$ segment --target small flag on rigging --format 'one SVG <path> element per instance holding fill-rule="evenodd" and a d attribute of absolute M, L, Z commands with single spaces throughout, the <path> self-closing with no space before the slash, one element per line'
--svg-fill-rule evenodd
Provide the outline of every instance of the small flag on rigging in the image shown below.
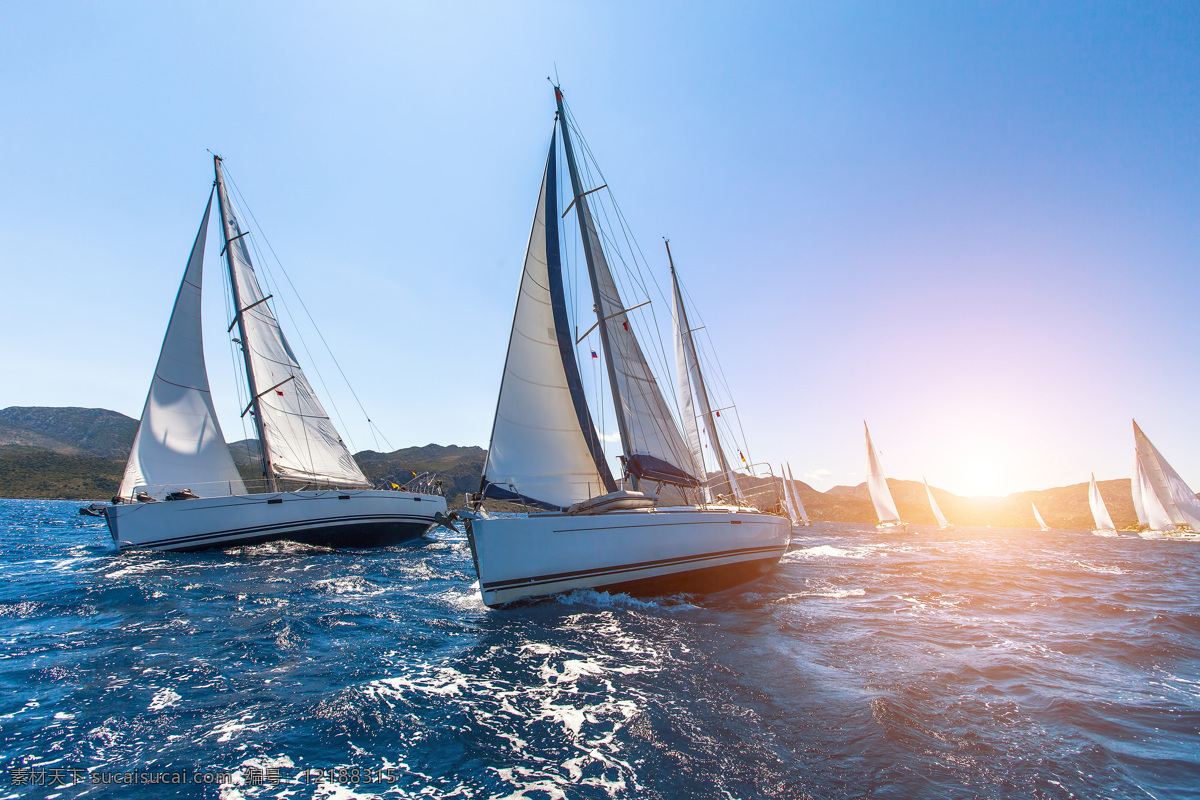
<path fill-rule="evenodd" d="M 598 358 L 597 352 L 593 349 L 591 351 L 591 357 L 594 359 Z"/>

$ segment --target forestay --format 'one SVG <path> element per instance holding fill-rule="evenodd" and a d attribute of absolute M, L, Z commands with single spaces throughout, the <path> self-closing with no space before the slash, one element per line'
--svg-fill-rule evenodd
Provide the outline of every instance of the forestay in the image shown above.
<path fill-rule="evenodd" d="M 559 249 L 555 141 L 553 134 L 526 254 L 493 428 L 483 475 L 484 496 L 521 501 L 548 508 L 560 508 L 616 489 L 584 397 L 568 319 Z"/>
<path fill-rule="evenodd" d="M 271 469 L 277 477 L 300 482 L 351 487 L 370 487 L 369 483 L 348 450 L 305 376 L 277 321 L 258 282 L 242 230 L 226 195 L 218 162 L 218 193 L 230 268 L 235 285 L 234 297 L 241 305 L 245 339 L 241 344 L 248 356 L 247 362 L 252 390 L 258 393 L 259 420 Z"/>
<path fill-rule="evenodd" d="M 591 214 L 586 194 L 589 190 L 581 186 L 564 109 L 557 91 L 560 119 L 585 257 L 588 265 L 599 328 L 629 472 L 635 477 L 687 486 L 695 486 L 701 484 L 701 477 L 694 474 L 693 458 L 668 407 L 631 326 L 625 307 L 605 256 L 600 237 Z"/>
<path fill-rule="evenodd" d="M 896 505 L 887 483 L 878 455 L 873 446 L 866 423 L 864 422 L 868 463 L 867 478 L 868 488 L 876 513 L 879 523 L 897 523 L 901 521 Z"/>
<path fill-rule="evenodd" d="M 1172 524 L 1179 526 L 1186 526 L 1195 531 L 1200 531 L 1200 502 L 1190 488 L 1163 457 L 1134 421 L 1135 444 L 1138 461 L 1143 467 L 1148 487 L 1162 505 Z"/>
<path fill-rule="evenodd" d="M 224 439 L 212 402 L 204 357 L 201 317 L 203 262 L 212 198 L 211 194 L 177 295 L 143 411 L 118 494 L 127 500 L 142 489 L 160 500 L 172 491 L 187 489 L 202 497 L 244 494 L 246 490 Z"/>
<path fill-rule="evenodd" d="M 1093 474 L 1089 488 L 1089 504 L 1096 526 L 1095 530 L 1102 531 L 1115 531 L 1115 527 L 1107 509 Z"/>

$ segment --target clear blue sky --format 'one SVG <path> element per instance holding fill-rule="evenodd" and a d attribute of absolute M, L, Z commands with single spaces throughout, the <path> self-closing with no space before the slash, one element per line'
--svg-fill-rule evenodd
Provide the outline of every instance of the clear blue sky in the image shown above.
<path fill-rule="evenodd" d="M 962 493 L 1000 493 L 1130 475 L 1133 416 L 1194 488 L 1200 488 L 1197 346 L 1200 342 L 1200 6 L 1190 4 L 846 3 L 43 3 L 0 5 L 0 134 L 7 178 L 0 199 L 0 268 L 4 278 L 0 405 L 97 405 L 137 416 L 212 176 L 206 147 L 225 155 L 230 170 L 377 424 L 395 447 L 431 442 L 486 445 L 518 277 L 554 110 L 547 78 L 556 65 L 570 104 L 652 265 L 660 268 L 659 237 L 669 234 L 680 270 L 719 350 L 756 458 L 788 461 L 819 488 L 863 480 L 862 418 L 869 421 L 891 477 L 919 479 Z M 208 300 L 210 372 L 229 439 L 241 438 L 219 301 Z M 358 448 L 375 446 L 357 421 L 347 430 Z M 343 413 L 353 403 L 335 389 Z"/>

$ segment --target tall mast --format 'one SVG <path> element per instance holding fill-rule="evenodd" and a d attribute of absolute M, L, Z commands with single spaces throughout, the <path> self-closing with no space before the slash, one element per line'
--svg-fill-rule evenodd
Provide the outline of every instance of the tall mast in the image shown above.
<path fill-rule="evenodd" d="M 712 411 L 711 404 L 701 370 L 692 332 L 687 316 L 673 263 L 669 242 L 665 242 L 670 267 L 673 289 L 676 294 L 680 317 L 680 332 L 687 340 L 695 365 L 695 385 L 694 389 L 702 401 L 702 409 L 704 420 L 708 430 L 710 440 L 717 455 L 720 466 L 731 495 L 735 493 L 730 467 L 720 442 Z"/>
<path fill-rule="evenodd" d="M 581 185 L 560 89 L 554 86 L 557 109 L 557 117 L 562 133 L 575 202 L 579 205 L 576 214 L 584 244 L 584 252 L 588 269 L 603 350 L 606 355 L 605 361 L 614 402 L 614 408 L 622 443 L 625 464 L 629 463 L 632 455 L 626 418 L 617 380 L 616 369 L 600 300 L 600 293 L 592 248 L 601 246 L 598 241 L 593 242 L 585 222 L 590 216 L 586 198 L 587 191 Z M 637 478 L 631 475 L 636 490 Z"/>
<path fill-rule="evenodd" d="M 240 338 L 240 345 L 243 355 L 248 389 L 251 396 L 251 408 L 260 445 L 264 472 L 269 492 L 276 492 L 277 488 L 271 461 L 270 452 L 260 407 L 260 396 L 253 372 L 236 269 L 234 262 L 233 248 L 235 241 L 246 234 L 241 234 L 236 236 L 232 234 L 232 213 L 228 203 L 221 165 L 222 159 L 214 154 L 214 165 L 219 209 L 221 213 L 224 242 L 223 250 L 229 275 L 233 301 Z"/>

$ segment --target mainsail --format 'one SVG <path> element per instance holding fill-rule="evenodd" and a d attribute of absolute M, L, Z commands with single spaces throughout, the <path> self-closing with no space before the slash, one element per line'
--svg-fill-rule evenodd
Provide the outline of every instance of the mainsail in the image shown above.
<path fill-rule="evenodd" d="M 787 467 L 788 484 L 793 497 L 794 504 L 803 524 L 807 526 L 811 523 L 798 493 L 789 463 Z"/>
<path fill-rule="evenodd" d="M 927 491 L 927 496 L 939 528 L 944 529 L 949 527 L 949 523 L 942 512 L 932 493 L 931 489 L 926 479 L 922 477 Z"/>
<path fill-rule="evenodd" d="M 792 498 L 792 494 L 786 472 L 781 464 L 781 479 L 783 486 L 784 509 L 786 510 L 789 519 L 793 525 L 801 524 L 800 518 Z"/>
<path fill-rule="evenodd" d="M 872 443 L 867 425 L 864 420 L 868 464 L 867 477 L 868 488 L 876 513 L 879 523 L 897 523 L 901 522 L 897 507 L 889 488 L 877 453 Z"/>
<path fill-rule="evenodd" d="M 1035 519 L 1041 530 L 1046 531 L 1050 530 L 1050 529 L 1042 518 L 1035 504 L 1031 501 L 1032 508 Z"/>
<path fill-rule="evenodd" d="M 693 391 L 699 408 L 699 415 L 704 421 L 709 440 L 716 455 L 724 480 L 726 494 L 740 502 L 744 500 L 738 481 L 721 444 L 690 326 L 668 244 L 667 249 L 672 280 L 672 314 L 675 344 L 677 381 L 680 394 L 684 427 L 692 454 L 698 468 L 694 475 L 705 476 L 706 472 L 692 399 Z"/>
<path fill-rule="evenodd" d="M 1140 460 L 1135 463 L 1135 474 L 1133 492 L 1136 503 L 1140 503 L 1141 512 L 1139 516 L 1139 522 L 1147 526 L 1150 530 L 1163 531 L 1175 530 L 1175 526 L 1151 485 L 1150 480 Z"/>
<path fill-rule="evenodd" d="M 491 438 L 482 479 L 482 493 L 488 497 L 521 501 L 556 510 L 616 489 L 585 400 L 569 324 L 560 255 L 557 202 L 556 139 L 553 134 L 527 250 Z"/>
<path fill-rule="evenodd" d="M 141 488 L 159 500 L 174 490 L 187 489 L 202 497 L 244 494 L 246 490 L 226 444 L 212 402 L 204 357 L 201 318 L 203 259 L 212 199 L 211 194 L 177 295 L 143 411 L 118 494 L 129 500 Z"/>
<path fill-rule="evenodd" d="M 595 304 L 595 310 L 628 471 L 634 477 L 686 486 L 699 486 L 703 476 L 696 475 L 693 457 L 679 430 L 633 331 L 623 302 L 605 256 L 600 237 L 592 217 L 587 198 L 591 191 L 582 186 L 575 158 L 561 92 L 555 88 L 559 117 L 574 196 L 573 204 L 577 216 Z"/>
<path fill-rule="evenodd" d="M 1093 472 L 1089 488 L 1089 504 L 1095 523 L 1097 531 L 1115 531 L 1114 525 L 1099 490 Z"/>
<path fill-rule="evenodd" d="M 1154 494 L 1174 526 L 1185 526 L 1195 531 L 1200 531 L 1200 503 L 1195 494 L 1149 440 L 1134 420 L 1135 448 L 1138 462 L 1142 467 L 1149 491 Z"/>
<path fill-rule="evenodd" d="M 241 334 L 241 346 L 245 356 L 251 403 L 245 413 L 254 413 L 264 456 L 274 476 L 300 482 L 351 487 L 370 487 L 369 483 L 348 450 L 305 376 L 276 319 L 259 284 L 241 228 L 226 194 L 220 159 L 216 157 L 217 192 L 224 233 L 226 258 L 230 273 L 235 311 Z"/>

